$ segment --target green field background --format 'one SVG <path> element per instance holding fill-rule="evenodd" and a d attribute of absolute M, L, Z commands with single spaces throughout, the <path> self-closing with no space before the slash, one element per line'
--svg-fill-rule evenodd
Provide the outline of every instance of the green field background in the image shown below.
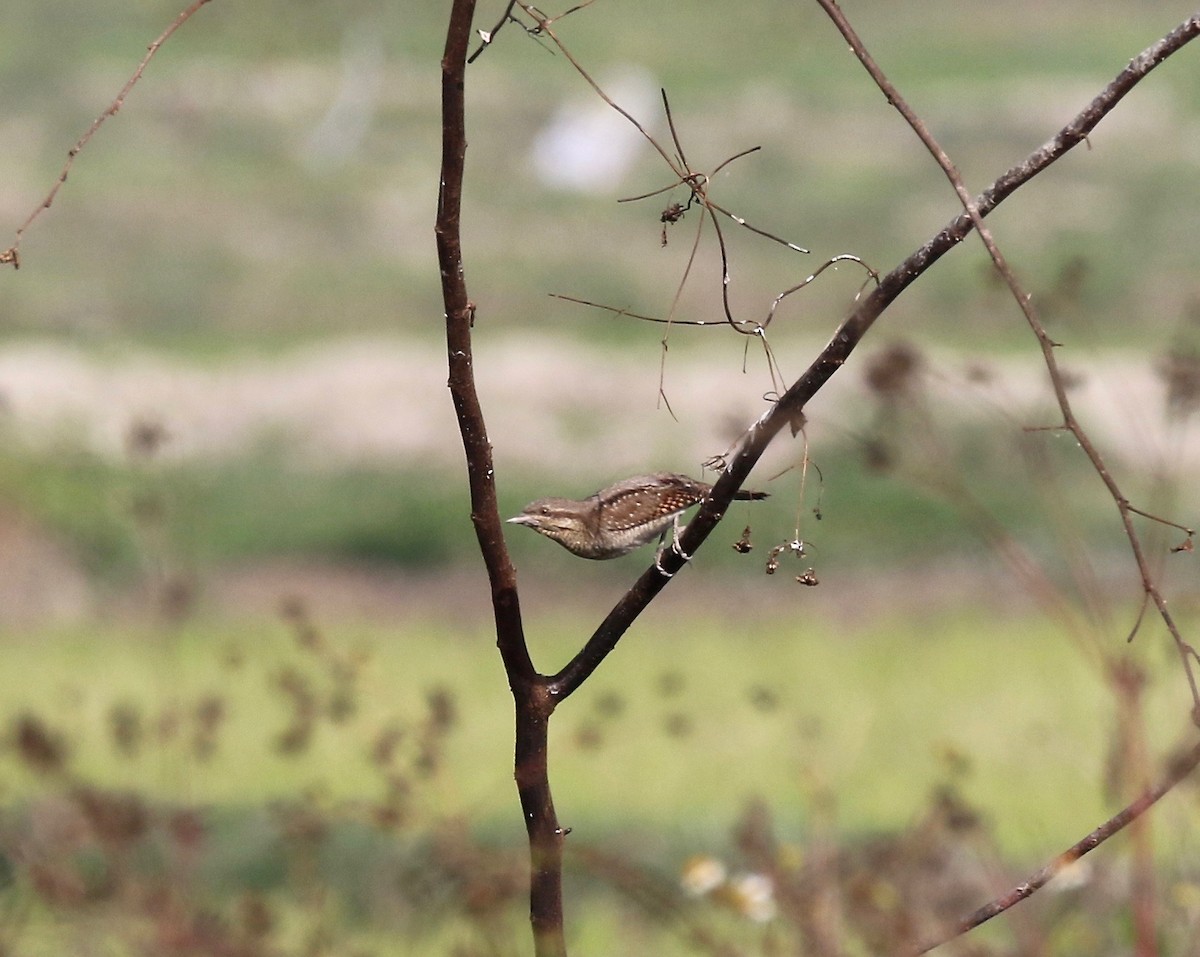
<path fill-rule="evenodd" d="M 211 2 L 165 44 L 125 103 L 77 158 L 66 184 L 21 240 L 22 269 L 0 274 L 0 901 L 0 948 L 13 953 L 202 953 L 164 942 L 171 907 L 245 933 L 245 953 L 500 954 L 529 952 L 518 891 L 490 909 L 429 861 L 452 847 L 467 871 L 523 875 L 523 831 L 511 773 L 512 717 L 452 429 L 429 455 L 312 455 L 296 422 L 222 452 L 194 451 L 168 409 L 96 433 L 88 417 L 47 423 L 6 393 L 21 356 L 65 356 L 91 372 L 142 366 L 215 376 L 246 362 L 285 376 L 346 343 L 427 364 L 440 346 L 442 307 L 433 239 L 440 140 L 438 69 L 447 4 Z M 1036 344 L 975 243 L 966 243 L 904 295 L 843 374 L 857 389 L 815 410 L 810 472 L 799 487 L 797 441 L 755 479 L 772 499 L 738 510 L 553 721 L 552 776 L 560 819 L 572 829 L 568 924 L 576 954 L 725 953 L 680 930 L 707 923 L 749 953 L 780 953 L 796 940 L 712 908 L 669 919 L 644 904 L 697 854 L 736 859 L 738 822 L 754 807 L 768 807 L 783 854 L 801 859 L 830 835 L 847 854 L 918 827 L 946 792 L 974 810 L 994 856 L 1023 875 L 1096 826 L 1195 734 L 1175 647 L 1149 615 L 1132 644 L 1139 584 L 1111 501 L 1070 442 L 1047 439 L 1002 390 L 983 400 L 954 384 L 995 363 L 1038 376 Z M 595 96 L 551 45 L 509 26 L 470 70 L 464 242 L 480 369 L 501 355 L 523 355 L 529 408 L 490 402 L 505 513 L 544 493 L 585 494 L 618 477 L 613 462 L 699 473 L 692 435 L 701 396 L 725 383 L 687 376 L 711 361 L 740 376 L 744 341 L 720 327 L 720 263 L 706 243 L 677 313 L 719 328 L 675 331 L 663 365 L 673 420 L 657 402 L 661 328 L 550 298 L 558 293 L 658 316 L 670 308 L 700 215 L 690 211 L 662 245 L 664 198 L 617 204 L 670 182 L 651 148 L 592 192 L 557 191 L 535 174 L 531 145 L 560 108 L 587 108 Z M 814 3 L 600 0 L 556 24 L 564 43 L 602 82 L 634 67 L 667 92 L 687 158 L 700 170 L 757 145 L 713 181 L 714 196 L 752 223 L 814 251 L 804 259 L 728 225 L 735 309 L 754 317 L 828 257 L 848 252 L 886 272 L 957 213 L 955 194 Z M 1069 362 L 1154 371 L 1170 356 L 1200 356 L 1194 225 L 1200 212 L 1200 65 L 1190 47 L 1162 67 L 1073 152 L 988 219 Z M 843 5 L 875 56 L 978 190 L 1053 135 L 1133 57 L 1192 11 L 1182 2 L 871 3 Z M 53 185 L 71 148 L 178 10 L 155 0 L 4 0 L 0 31 L 0 225 L 10 237 Z M 650 558 L 591 565 L 522 530 L 512 537 L 535 664 L 548 673 L 563 665 Z M 1139 443 L 1105 447 L 1129 498 L 1186 526 L 1197 524 L 1190 412 L 1162 419 L 1160 389 L 1116 403 Z M 1092 893 L 1071 920 L 1045 904 L 1044 953 L 1115 953 L 1130 936 L 1124 898 L 1132 841 L 1106 846 Z M 1159 894 L 1180 935 L 1199 920 L 1195 786 L 1166 797 L 1152 825 Z M 841 267 L 781 306 L 770 344 L 788 375 L 800 373 L 852 303 L 863 273 Z M 73 807 L 94 791 L 146 813 L 136 838 L 66 840 Z M 1183 625 L 1196 620 L 1195 556 L 1168 552 L 1185 534 L 1139 523 Z M 866 386 L 871 358 L 898 346 L 915 354 L 929 390 L 894 401 Z M 313 138 L 342 93 L 366 96 L 364 129 L 344 152 L 321 153 Z M 436 391 L 363 412 L 370 419 L 446 413 L 440 356 Z M 735 436 L 760 410 L 767 377 L 746 379 L 721 428 Z M 578 401 L 549 410 L 566 354 L 593 364 Z M 608 438 L 612 401 L 636 388 L 646 397 L 618 445 Z M 178 857 L 170 823 L 193 811 L 204 821 L 195 861 Z M 1122 715 L 1114 690 L 1122 661 L 1145 679 L 1137 716 Z M 81 888 L 78 899 L 32 877 L 33 846 Z M 806 559 L 764 576 L 767 549 L 803 537 Z M 1122 768 L 1121 736 L 1136 727 L 1147 768 Z M 1004 559 L 1008 535 L 1035 564 L 1030 578 Z M 753 523 L 756 551 L 741 557 L 727 547 Z M 264 900 L 274 918 L 263 935 L 247 915 Z M 793 579 L 812 563 L 822 584 L 807 590 Z M 166 873 L 170 907 L 145 890 Z M 142 449 L 130 437 L 148 425 L 163 434 Z M 504 4 L 487 2 L 478 21 L 490 28 Z M 556 435 L 587 452 L 556 457 Z M 1002 953 L 1008 928 L 979 938 Z M 658 104 L 642 120 L 662 132 Z"/>

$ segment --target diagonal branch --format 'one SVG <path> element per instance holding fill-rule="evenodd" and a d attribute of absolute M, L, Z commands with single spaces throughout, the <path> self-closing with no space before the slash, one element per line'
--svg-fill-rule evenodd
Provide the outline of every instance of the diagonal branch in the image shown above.
<path fill-rule="evenodd" d="M 1037 339 L 1062 419 L 1062 428 L 1072 434 L 1116 505 L 1125 536 L 1140 577 L 1144 595 L 1153 603 L 1173 640 L 1191 692 L 1193 721 L 1200 726 L 1200 691 L 1192 665 L 1195 650 L 1184 638 L 1157 583 L 1133 520 L 1134 513 L 1145 514 L 1133 507 L 1123 493 L 1100 451 L 1075 415 L 1054 350 L 1057 345 L 1050 337 L 1033 304 L 1031 296 L 1024 290 L 982 218 L 957 168 L 923 121 L 911 108 L 871 56 L 834 0 L 816 0 L 829 16 L 888 100 L 905 119 L 940 166 L 955 190 L 998 272 L 1004 280 Z"/>
<path fill-rule="evenodd" d="M 738 490 L 775 436 L 786 427 L 797 428 L 807 403 L 843 365 L 882 312 L 918 278 L 971 232 L 976 221 L 965 211 L 892 270 L 855 307 L 805 373 L 745 433 L 742 444 L 715 485 L 712 496 L 687 527 L 681 541 L 681 551 L 692 555 L 720 521 Z M 972 202 L 979 219 L 987 216 L 1004 200 L 1080 143 L 1115 105 L 1157 66 L 1200 34 L 1200 15 L 1192 17 L 1132 60 L 1077 116 L 1027 158 L 1001 175 Z M 668 581 L 651 566 L 619 601 L 578 654 L 551 681 L 560 700 L 578 688 L 610 652 L 635 619 Z M 677 571 L 683 561 L 671 550 L 661 560 L 667 572 Z"/>
<path fill-rule="evenodd" d="M 1093 850 L 1137 819 L 1200 765 L 1200 743 L 1170 764 L 1162 780 L 1155 786 L 1148 788 L 1131 803 L 1103 824 L 1075 844 L 1065 850 L 1025 880 L 963 919 L 941 938 L 925 942 L 909 953 L 914 957 L 918 957 L 990 920 L 1024 900 L 1048 883 L 1065 868 Z"/>

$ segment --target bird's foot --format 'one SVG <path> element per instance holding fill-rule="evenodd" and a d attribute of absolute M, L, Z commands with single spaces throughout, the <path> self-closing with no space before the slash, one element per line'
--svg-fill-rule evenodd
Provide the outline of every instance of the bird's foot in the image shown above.
<path fill-rule="evenodd" d="M 693 556 L 682 549 L 680 538 L 682 529 L 676 516 L 672 529 L 672 541 L 670 545 L 670 550 L 680 557 L 685 563 L 690 562 Z M 674 576 L 675 572 L 669 572 L 660 564 L 668 548 L 664 546 L 657 549 L 654 565 L 655 569 L 661 574 L 668 579 Z M 665 541 L 666 531 L 660 538 L 660 545 Z"/>

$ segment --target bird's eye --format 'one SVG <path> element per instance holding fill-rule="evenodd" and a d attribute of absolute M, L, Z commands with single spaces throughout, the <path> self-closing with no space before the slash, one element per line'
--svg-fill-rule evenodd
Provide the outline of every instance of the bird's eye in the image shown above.
<path fill-rule="evenodd" d="M 545 515 L 549 515 L 551 511 L 550 507 L 546 505 L 542 505 L 539 509 L 540 514 Z"/>

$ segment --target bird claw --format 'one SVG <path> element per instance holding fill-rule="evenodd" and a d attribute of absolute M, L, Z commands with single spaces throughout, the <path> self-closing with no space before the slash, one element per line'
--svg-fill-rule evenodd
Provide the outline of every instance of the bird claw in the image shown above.
<path fill-rule="evenodd" d="M 681 544 L 681 534 L 682 530 L 679 523 L 678 516 L 676 516 L 673 525 L 673 532 L 671 550 L 681 557 L 684 562 L 689 562 L 693 556 L 683 551 Z"/>
<path fill-rule="evenodd" d="M 674 576 L 675 572 L 669 572 L 662 566 L 661 561 L 667 550 L 665 547 L 657 550 L 654 565 L 655 569 L 661 574 L 668 579 Z M 693 556 L 683 551 L 679 544 L 678 529 L 670 546 L 670 550 L 680 557 L 685 563 L 690 562 Z"/>

